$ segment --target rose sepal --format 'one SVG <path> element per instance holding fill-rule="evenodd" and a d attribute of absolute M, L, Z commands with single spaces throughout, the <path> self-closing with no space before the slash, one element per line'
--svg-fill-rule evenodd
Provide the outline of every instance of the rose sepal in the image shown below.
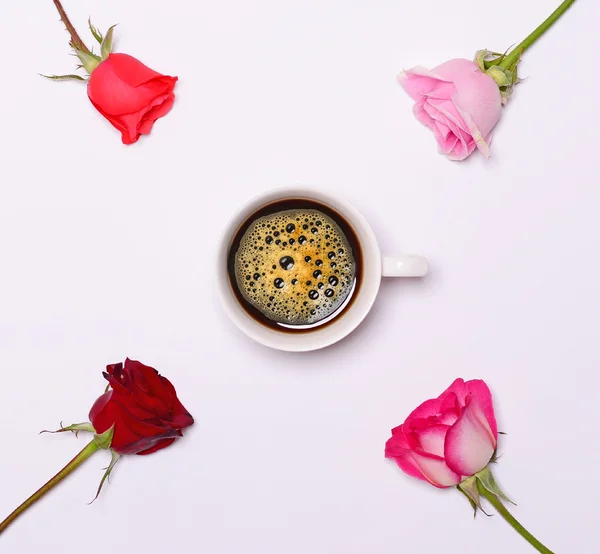
<path fill-rule="evenodd" d="M 455 486 L 461 493 L 465 495 L 474 511 L 474 517 L 479 509 L 481 512 L 486 513 L 481 506 L 481 502 L 479 493 L 477 487 L 477 478 L 475 475 L 466 479 L 457 485 Z"/>
<path fill-rule="evenodd" d="M 94 434 L 94 439 L 93 439 L 96 444 L 100 449 L 109 450 L 111 446 L 114 435 L 115 427 L 113 424 L 107 431 L 99 434 L 97 433 Z"/>
<path fill-rule="evenodd" d="M 69 431 L 72 432 L 77 436 L 80 431 L 96 433 L 92 423 L 88 422 L 73 424 L 64 428 L 61 421 L 60 429 L 52 431 L 48 430 L 43 430 L 39 434 L 48 433 L 52 434 L 65 432 Z"/>
<path fill-rule="evenodd" d="M 96 494 L 92 502 L 97 499 L 107 479 L 110 481 L 110 474 L 121 457 L 122 456 L 110 448 L 114 437 L 115 425 L 111 426 L 108 430 L 102 433 L 97 433 L 92 423 L 88 422 L 73 424 L 67 427 L 62 427 L 62 421 L 60 429 L 53 431 L 45 430 L 40 433 L 60 433 L 69 431 L 74 433 L 77 436 L 80 431 L 91 432 L 94 436 L 92 441 L 99 450 L 110 450 L 111 454 L 111 461 L 108 467 L 104 468 L 105 472 L 102 478 Z"/>
<path fill-rule="evenodd" d="M 86 79 L 85 78 L 75 74 L 57 75 L 48 75 L 40 74 L 40 76 L 50 80 L 59 81 L 73 80 L 80 81 L 86 81 Z"/>
<path fill-rule="evenodd" d="M 99 449 L 110 450 L 111 454 L 111 461 L 108 467 L 104 468 L 105 472 L 102 478 L 96 494 L 94 498 L 89 504 L 93 503 L 98 497 L 106 480 L 109 479 L 111 472 L 121 456 L 121 455 L 111 449 L 111 446 L 115 430 L 115 426 L 113 425 L 106 431 L 102 433 L 95 433 L 93 441 L 97 445 Z"/>
<path fill-rule="evenodd" d="M 480 510 L 488 515 L 483 509 L 481 505 L 481 496 L 493 495 L 500 502 L 504 501 L 515 504 L 500 488 L 494 477 L 489 465 L 482 470 L 458 484 L 457 489 L 466 496 L 474 510 L 474 516 Z"/>
<path fill-rule="evenodd" d="M 106 60 L 112 52 L 113 44 L 113 37 L 114 29 L 116 25 L 110 27 L 101 43 L 101 55 L 102 61 Z"/>
<path fill-rule="evenodd" d="M 101 492 L 105 482 L 107 479 L 110 483 L 110 476 L 115 466 L 122 456 L 115 451 L 111 449 L 111 461 L 108 466 L 104 468 L 105 472 L 102 478 L 94 498 L 90 503 L 91 504 L 97 499 Z"/>
<path fill-rule="evenodd" d="M 100 45 L 102 44 L 104 39 L 102 34 L 100 30 L 92 24 L 91 17 L 88 20 L 88 25 L 91 33 L 95 39 Z"/>
<path fill-rule="evenodd" d="M 507 53 L 503 54 L 486 50 L 480 50 L 476 52 L 474 60 L 477 64 L 480 70 L 492 78 L 498 86 L 502 97 L 502 104 L 506 104 L 513 92 L 514 86 L 522 80 L 518 78 L 518 65 L 520 61 L 520 55 L 506 67 L 503 64 L 507 58 Z"/>
<path fill-rule="evenodd" d="M 74 48 L 74 52 L 77 57 L 81 62 L 81 66 L 91 75 L 94 70 L 99 66 L 102 61 L 102 59 L 98 56 L 92 52 L 88 53 L 81 50 L 77 48 Z"/>

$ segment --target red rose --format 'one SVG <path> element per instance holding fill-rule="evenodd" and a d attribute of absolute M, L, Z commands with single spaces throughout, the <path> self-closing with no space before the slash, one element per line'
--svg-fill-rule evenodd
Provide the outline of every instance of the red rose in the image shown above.
<path fill-rule="evenodd" d="M 55 80 L 67 80 L 88 81 L 88 97 L 96 109 L 116 128 L 121 132 L 123 144 L 131 144 L 136 142 L 142 134 L 149 134 L 156 120 L 166 115 L 172 108 L 175 97 L 173 91 L 178 78 L 159 74 L 128 54 L 112 54 L 114 25 L 103 35 L 89 20 L 89 28 L 94 38 L 100 45 L 100 54 L 95 54 L 83 41 L 72 24 L 59 0 L 53 0 L 62 21 L 71 37 L 70 45 L 80 62 L 79 68 L 88 71 L 88 79 L 76 74 L 45 76 Z"/>
<path fill-rule="evenodd" d="M 107 370 L 104 374 L 112 389 L 97 399 L 90 412 L 90 420 L 97 434 L 102 434 L 114 426 L 114 433 L 110 448 L 119 454 L 149 454 L 171 445 L 177 438 L 182 436 L 182 430 L 194 423 L 193 418 L 180 402 L 173 386 L 169 380 L 161 375 L 154 369 L 139 362 L 126 359 L 124 365 L 120 363 L 107 366 Z"/>
<path fill-rule="evenodd" d="M 126 359 L 124 365 L 120 363 L 107 366 L 107 371 L 103 374 L 112 388 L 95 401 L 90 413 L 90 422 L 77 423 L 54 431 L 42 431 L 55 433 L 72 432 L 88 432 L 93 434 L 92 440 L 58 473 L 4 519 L 0 523 L 0 535 L 21 515 L 94 454 L 103 450 L 110 450 L 111 460 L 98 487 L 96 499 L 122 454 L 149 454 L 171 445 L 177 438 L 183 436 L 181 430 L 195 423 L 193 418 L 177 398 L 177 394 L 171 382 L 154 369 L 139 362 Z"/>
<path fill-rule="evenodd" d="M 152 70 L 133 57 L 126 54 L 111 53 L 91 74 L 88 86 L 88 95 L 95 108 L 116 128 L 122 133 L 123 144 L 131 144 L 137 141 L 141 134 L 149 134 L 155 121 L 164 116 L 171 110 L 175 97 L 173 91 L 178 77 L 165 76 Z"/>

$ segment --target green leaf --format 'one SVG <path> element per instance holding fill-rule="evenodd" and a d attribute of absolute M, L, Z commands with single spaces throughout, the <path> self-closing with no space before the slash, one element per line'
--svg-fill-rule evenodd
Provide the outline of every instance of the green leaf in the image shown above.
<path fill-rule="evenodd" d="M 91 21 L 91 16 L 88 20 L 89 27 L 92 34 L 96 40 L 99 44 L 102 44 L 103 40 L 103 36 L 101 32 L 95 27 L 93 25 Z"/>
<path fill-rule="evenodd" d="M 103 41 L 101 47 L 101 52 L 102 60 L 106 60 L 112 51 L 113 41 L 113 32 L 116 25 L 114 25 L 109 28 Z"/>
<path fill-rule="evenodd" d="M 72 80 L 85 81 L 86 79 L 80 76 L 75 74 L 63 75 L 47 75 L 41 74 L 39 75 L 43 77 L 52 80 L 59 81 Z"/>

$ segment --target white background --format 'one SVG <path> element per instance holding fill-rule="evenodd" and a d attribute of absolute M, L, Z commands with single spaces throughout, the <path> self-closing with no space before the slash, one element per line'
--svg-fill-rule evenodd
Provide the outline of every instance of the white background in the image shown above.
<path fill-rule="evenodd" d="M 519 503 L 513 513 L 557 553 L 598 553 L 598 395 L 600 363 L 600 183 L 598 177 L 597 25 L 600 9 L 594 1 L 578 1 L 562 21 L 525 56 L 519 85 L 497 128 L 489 162 L 477 154 L 465 163 L 453 163 L 438 155 L 432 134 L 412 118 L 411 102 L 394 80 L 398 71 L 415 65 L 433 66 L 451 57 L 471 57 L 478 48 L 503 50 L 520 40 L 557 6 L 558 0 L 305 1 L 65 0 L 65 6 L 83 36 L 89 14 L 103 30 L 117 21 L 116 50 L 134 55 L 157 70 L 180 76 L 174 110 L 134 146 L 122 146 L 119 134 L 91 107 L 83 84 L 45 82 L 36 73 L 70 73 L 75 65 L 51 0 L 1 2 L 2 70 L 0 93 L 0 449 L 0 517 L 6 515 L 85 445 L 83 436 L 37 435 L 39 430 L 86 419 L 91 403 L 104 390 L 103 367 L 128 356 L 156 367 L 171 379 L 197 422 L 175 446 L 152 456 L 124 458 L 99 500 L 88 507 L 109 457 L 99 453 L 0 537 L 1 552 L 67 554 L 113 552 L 241 554 L 335 554 L 528 553 L 534 551 L 498 516 L 473 518 L 466 500 L 455 490 L 440 491 L 408 477 L 382 455 L 389 433 L 417 404 L 440 393 L 457 376 L 486 379 L 493 392 L 503 437 L 496 474 L 503 488 Z M 385 282 L 372 314 L 350 338 L 327 350 L 303 355 L 277 353 L 250 342 L 227 321 L 214 295 L 214 256 L 218 236 L 231 212 L 251 195 L 283 183 L 320 186 L 351 199 L 371 221 L 384 251 L 420 252 L 431 260 L 431 276 L 420 282 Z"/>

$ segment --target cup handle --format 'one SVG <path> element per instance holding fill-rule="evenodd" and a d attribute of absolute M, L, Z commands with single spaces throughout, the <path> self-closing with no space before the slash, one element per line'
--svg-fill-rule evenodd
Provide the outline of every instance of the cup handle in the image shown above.
<path fill-rule="evenodd" d="M 414 255 L 393 255 L 391 256 L 383 256 L 382 265 L 382 275 L 385 277 L 422 277 L 427 275 L 429 267 L 427 259 L 423 257 Z"/>

